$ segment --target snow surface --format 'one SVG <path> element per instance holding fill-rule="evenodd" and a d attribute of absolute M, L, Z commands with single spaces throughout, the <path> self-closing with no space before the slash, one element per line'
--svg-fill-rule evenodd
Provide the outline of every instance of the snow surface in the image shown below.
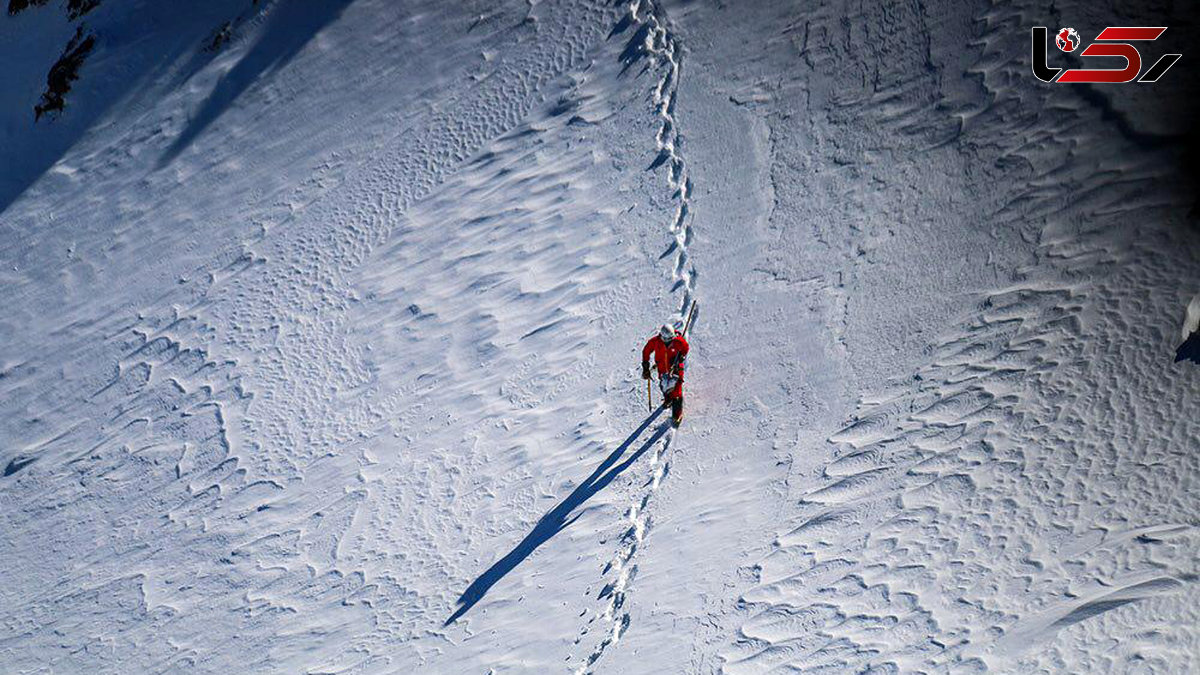
<path fill-rule="evenodd" d="M 147 3 L 106 0 L 80 20 L 51 3 L 0 18 L 0 570 L 0 672 L 611 672 L 1195 672 L 1198 668 L 1199 370 L 1172 357 L 1200 317 L 1200 245 L 1190 138 L 1198 92 L 1185 64 L 1193 18 L 1168 5 L 1111 11 L 1086 3 L 716 2 L 284 0 Z M 1184 59 L 1156 85 L 1045 86 L 1029 74 L 1029 26 L 1166 25 Z M 647 410 L 637 351 L 658 324 L 683 317 L 697 301 L 683 428 Z M 48 70 L 80 27 L 97 37 L 60 114 L 33 121 Z"/>
<path fill-rule="evenodd" d="M 1182 326 L 1181 335 L 1181 339 L 1186 340 L 1193 333 L 1200 331 L 1200 292 L 1188 303 L 1186 310 L 1184 322 Z"/>

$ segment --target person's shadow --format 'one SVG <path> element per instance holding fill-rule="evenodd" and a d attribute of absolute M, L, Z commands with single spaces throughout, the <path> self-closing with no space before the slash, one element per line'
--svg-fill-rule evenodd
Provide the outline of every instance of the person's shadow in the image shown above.
<path fill-rule="evenodd" d="M 573 523 L 580 514 L 571 515 L 577 508 L 609 484 L 666 434 L 670 427 L 669 421 L 660 425 L 653 435 L 622 463 L 614 466 L 625 452 L 662 412 L 662 408 L 658 408 L 597 467 L 595 471 L 568 496 L 540 519 L 533 529 L 519 544 L 472 582 L 457 600 L 458 608 L 444 623 L 443 627 L 451 624 L 478 603 L 493 586 L 536 550 L 541 545 Z"/>

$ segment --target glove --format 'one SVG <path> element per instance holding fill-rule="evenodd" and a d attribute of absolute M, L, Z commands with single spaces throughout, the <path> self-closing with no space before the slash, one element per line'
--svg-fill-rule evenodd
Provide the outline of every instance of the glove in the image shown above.
<path fill-rule="evenodd" d="M 648 362 L 642 362 L 642 378 L 646 380 L 651 379 L 650 367 Z"/>

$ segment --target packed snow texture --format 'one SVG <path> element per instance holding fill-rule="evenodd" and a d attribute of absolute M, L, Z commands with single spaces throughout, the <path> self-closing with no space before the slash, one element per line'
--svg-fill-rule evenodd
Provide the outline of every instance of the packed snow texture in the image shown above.
<path fill-rule="evenodd" d="M 0 672 L 600 672 L 1194 672 L 1200 668 L 1197 501 L 1200 371 L 1183 353 L 1200 316 L 1200 234 L 1190 139 L 1197 90 L 1185 64 L 1193 18 L 1166 3 L 1114 15 L 1084 2 L 766 2 L 305 0 L 103 3 L 12 3 L 0 27 L 0 569 Z M 1044 85 L 1029 73 L 1030 26 L 1064 24 L 1092 34 L 1107 25 L 1170 25 L 1159 51 L 1183 51 L 1182 63 L 1153 85 Z M 639 348 L 657 326 L 695 308 L 684 425 L 674 430 L 639 376 Z"/>

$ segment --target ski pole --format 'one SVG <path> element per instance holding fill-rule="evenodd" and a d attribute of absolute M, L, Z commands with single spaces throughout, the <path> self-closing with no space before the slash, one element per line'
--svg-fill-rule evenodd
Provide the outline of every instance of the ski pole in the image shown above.
<path fill-rule="evenodd" d="M 690 307 L 687 319 L 684 326 L 683 333 L 685 339 L 692 323 L 697 304 L 697 303 L 694 299 Z"/>
<path fill-rule="evenodd" d="M 651 390 L 651 383 L 649 379 L 647 379 L 647 393 L 648 413 L 653 411 L 652 397 Z"/>

